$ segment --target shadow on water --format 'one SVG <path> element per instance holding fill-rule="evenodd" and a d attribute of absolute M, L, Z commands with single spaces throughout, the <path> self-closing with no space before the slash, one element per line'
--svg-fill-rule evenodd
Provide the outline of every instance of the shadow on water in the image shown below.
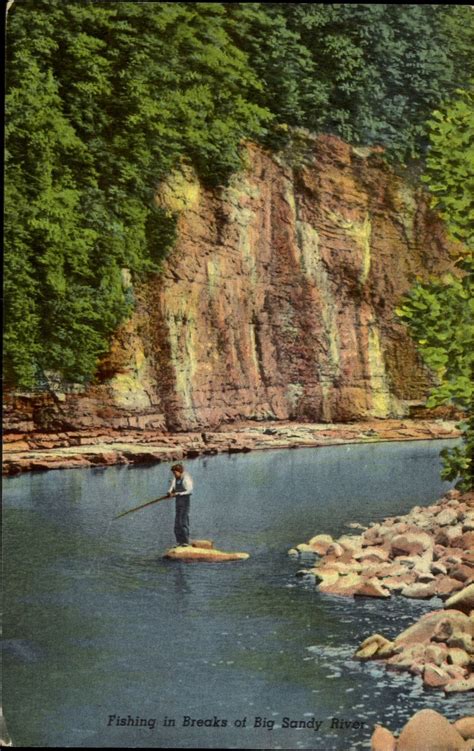
<path fill-rule="evenodd" d="M 454 718 L 463 712 L 465 699 L 425 692 L 417 680 L 387 673 L 375 665 L 362 665 L 351 658 L 360 641 L 375 630 L 391 638 L 434 604 L 393 598 L 386 602 L 328 597 L 293 576 L 301 565 L 287 556 L 287 549 L 321 531 L 335 536 L 349 531 L 346 524 L 406 513 L 413 505 L 431 502 L 450 486 L 439 481 L 439 449 L 448 442 L 418 442 L 414 444 L 378 444 L 221 456 L 187 462 L 196 484 L 191 513 L 193 537 L 214 539 L 219 549 L 250 551 L 249 561 L 220 564 L 190 564 L 162 559 L 162 554 L 173 542 L 174 503 L 163 503 L 113 521 L 115 514 L 163 493 L 168 487 L 169 466 L 119 467 L 22 476 L 6 481 L 5 503 L 6 647 L 4 661 L 5 713 L 16 745 L 98 747 L 322 748 L 326 751 L 366 748 L 374 721 L 381 718 L 395 731 L 415 709 L 431 706 Z M 285 718 L 320 720 L 320 728 L 285 728 Z M 331 727 L 334 717 L 363 723 L 360 730 Z M 225 726 L 190 723 L 198 719 L 226 720 Z M 138 718 L 154 720 L 145 727 L 133 724 Z M 117 718 L 131 718 L 128 725 L 117 724 Z"/>

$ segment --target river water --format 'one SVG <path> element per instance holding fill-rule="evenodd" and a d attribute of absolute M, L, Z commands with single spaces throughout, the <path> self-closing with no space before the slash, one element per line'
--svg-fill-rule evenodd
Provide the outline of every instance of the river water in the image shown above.
<path fill-rule="evenodd" d="M 111 522 L 113 515 L 166 492 L 170 476 L 169 464 L 26 474 L 4 481 L 4 571 L 5 575 L 4 658 L 4 713 L 15 746 L 47 747 L 299 748 L 344 751 L 367 748 L 374 722 L 380 721 L 396 732 L 416 709 L 436 708 L 452 719 L 469 712 L 468 697 L 423 690 L 420 679 L 388 672 L 374 663 L 360 664 L 351 658 L 360 641 L 376 631 L 391 639 L 423 613 L 442 602 L 339 598 L 320 594 L 294 576 L 301 564 L 287 556 L 287 549 L 318 533 L 344 534 L 350 522 L 368 523 L 433 501 L 451 486 L 439 480 L 439 450 L 451 441 L 422 441 L 274 451 L 196 459 L 186 463 L 196 483 L 191 516 L 193 537 L 213 539 L 219 549 L 248 551 L 248 561 L 217 564 L 169 562 L 160 557 L 173 542 L 174 501 L 167 501 Z"/>

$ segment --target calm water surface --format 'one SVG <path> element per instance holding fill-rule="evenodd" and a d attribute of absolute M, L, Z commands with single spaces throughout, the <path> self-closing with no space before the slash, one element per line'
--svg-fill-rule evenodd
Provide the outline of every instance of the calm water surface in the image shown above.
<path fill-rule="evenodd" d="M 249 551 L 249 561 L 217 565 L 168 562 L 160 557 L 173 542 L 174 503 L 168 501 L 112 522 L 114 514 L 165 493 L 168 486 L 170 465 L 60 471 L 19 476 L 5 481 L 4 565 L 6 582 L 4 632 L 4 711 L 15 746 L 66 747 L 298 748 L 343 751 L 367 747 L 375 720 L 397 731 L 414 711 L 427 707 L 440 710 L 453 719 L 469 712 L 469 697 L 424 691 L 418 678 L 388 673 L 374 664 L 360 664 L 351 658 L 360 642 L 376 630 L 391 639 L 439 601 L 348 599 L 322 595 L 293 576 L 302 565 L 286 556 L 288 548 L 318 533 L 347 534 L 349 521 L 363 523 L 406 512 L 414 505 L 429 504 L 450 486 L 439 480 L 439 449 L 451 443 L 437 441 L 344 446 L 220 456 L 186 462 L 197 486 L 192 503 L 192 536 L 211 538 L 220 549 Z M 305 722 L 307 727 L 284 727 Z"/>

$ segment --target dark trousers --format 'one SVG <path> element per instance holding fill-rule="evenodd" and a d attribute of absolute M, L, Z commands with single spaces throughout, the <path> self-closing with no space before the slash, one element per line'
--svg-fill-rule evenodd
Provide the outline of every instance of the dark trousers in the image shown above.
<path fill-rule="evenodd" d="M 189 543 L 189 521 L 190 499 L 190 495 L 176 497 L 176 507 L 174 531 L 177 543 L 180 544 Z"/>

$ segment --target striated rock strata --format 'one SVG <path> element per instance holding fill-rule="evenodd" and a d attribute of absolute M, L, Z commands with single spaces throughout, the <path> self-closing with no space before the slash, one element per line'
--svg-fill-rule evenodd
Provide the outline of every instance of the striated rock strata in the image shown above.
<path fill-rule="evenodd" d="M 25 432 L 84 429 L 195 430 L 245 418 L 331 422 L 404 416 L 425 397 L 430 382 L 403 328 L 394 320 L 394 307 L 417 275 L 440 274 L 451 266 L 451 247 L 422 190 L 415 191 L 389 168 L 375 151 L 353 148 L 331 135 L 306 139 L 303 159 L 290 150 L 276 157 L 253 145 L 247 145 L 247 169 L 235 176 L 227 188 L 205 190 L 188 167 L 169 178 L 156 195 L 157 203 L 178 215 L 178 241 L 161 274 L 133 292 L 137 303 L 135 315 L 120 328 L 100 369 L 100 382 L 87 390 L 38 396 L 6 395 L 5 431 Z M 124 284 L 131 284 L 125 269 Z"/>

